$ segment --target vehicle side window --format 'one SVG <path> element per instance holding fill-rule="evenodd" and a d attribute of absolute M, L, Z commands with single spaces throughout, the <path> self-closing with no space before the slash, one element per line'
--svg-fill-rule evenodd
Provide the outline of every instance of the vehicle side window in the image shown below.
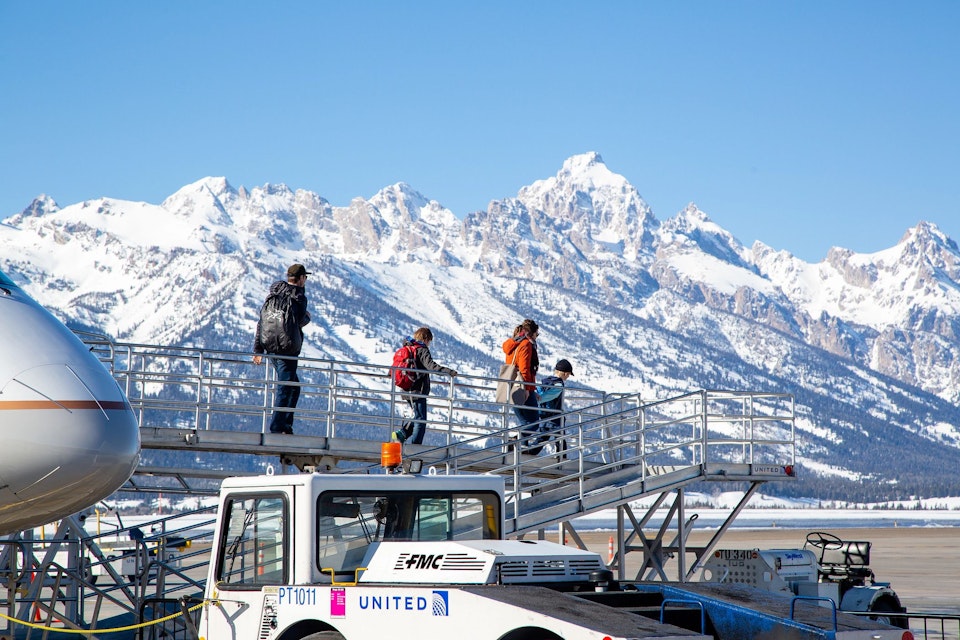
<path fill-rule="evenodd" d="M 367 491 L 333 491 L 323 492 L 318 498 L 316 556 L 318 569 L 341 579 L 354 573 L 360 567 L 370 543 L 386 541 L 432 541 L 486 539 L 499 539 L 499 496 L 493 493 L 411 492 L 380 493 Z"/>
<path fill-rule="evenodd" d="M 225 505 L 225 527 L 217 569 L 217 580 L 225 585 L 254 586 L 265 584 L 285 584 L 288 580 L 289 564 L 287 560 L 287 504 L 283 496 L 264 496 L 248 497 L 238 496 L 228 500 Z"/>

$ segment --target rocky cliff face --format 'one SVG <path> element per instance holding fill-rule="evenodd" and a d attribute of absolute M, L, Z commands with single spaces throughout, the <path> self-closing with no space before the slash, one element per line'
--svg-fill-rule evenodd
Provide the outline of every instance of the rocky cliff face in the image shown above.
<path fill-rule="evenodd" d="M 672 218 L 659 222 L 634 186 L 608 168 L 597 153 L 568 158 L 558 173 L 462 218 L 401 182 L 341 208 L 310 192 L 277 185 L 236 189 L 223 178 L 207 178 L 186 186 L 158 205 L 105 198 L 63 207 L 43 196 L 0 226 L 1 268 L 71 325 L 104 332 L 123 342 L 184 344 L 247 351 L 264 292 L 290 262 L 303 262 L 318 274 L 308 282 L 314 322 L 307 332 L 308 355 L 387 363 L 399 337 L 425 322 L 442 338 L 443 358 L 464 372 L 493 372 L 503 336 L 524 317 L 535 317 L 544 328 L 541 347 L 544 362 L 564 356 L 577 363 L 577 383 L 617 391 L 641 391 L 654 397 L 701 387 L 787 391 L 797 394 L 802 454 L 816 470 L 806 490 L 945 491 L 923 471 L 957 459 L 960 384 L 960 251 L 935 226 L 920 222 L 891 249 L 866 255 L 835 247 L 822 263 L 810 264 L 759 243 L 748 249 L 692 204 Z"/>

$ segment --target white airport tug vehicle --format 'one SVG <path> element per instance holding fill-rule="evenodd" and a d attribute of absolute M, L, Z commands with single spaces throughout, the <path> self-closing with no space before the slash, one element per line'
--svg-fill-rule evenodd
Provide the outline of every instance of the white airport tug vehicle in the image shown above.
<path fill-rule="evenodd" d="M 869 568 L 871 542 L 843 540 L 833 534 L 819 531 L 808 533 L 803 549 L 727 549 L 715 551 L 703 567 L 702 579 L 707 582 L 748 585 L 765 591 L 789 594 L 831 602 L 833 606 L 842 611 L 878 613 L 875 619 L 905 628 L 907 620 L 894 614 L 905 612 L 898 596 L 889 583 L 876 581 L 873 571 Z"/>
<path fill-rule="evenodd" d="M 385 475 L 313 474 L 228 478 L 222 486 L 216 537 L 212 549 L 206 597 L 214 603 L 204 607 L 197 635 L 208 640 L 317 640 L 379 638 L 539 639 L 704 638 L 709 637 L 568 595 L 562 591 L 601 589 L 612 577 L 598 554 L 545 541 L 502 540 L 504 482 L 500 476 Z"/>
<path fill-rule="evenodd" d="M 783 596 L 739 585 L 646 584 L 619 585 L 598 554 L 542 540 L 504 540 L 504 479 L 496 475 L 340 474 L 306 473 L 233 478 L 223 481 L 202 610 L 191 636 L 203 640 L 343 640 L 456 638 L 460 640 L 694 640 L 772 637 L 842 640 L 879 639 L 910 640 L 910 632 L 851 616 L 823 615 L 821 606 L 795 616 Z"/>

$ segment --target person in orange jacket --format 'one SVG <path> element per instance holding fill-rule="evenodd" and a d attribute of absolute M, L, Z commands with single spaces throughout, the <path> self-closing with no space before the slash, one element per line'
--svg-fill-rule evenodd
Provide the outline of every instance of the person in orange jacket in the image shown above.
<path fill-rule="evenodd" d="M 539 365 L 539 361 L 536 340 L 539 334 L 539 326 L 534 320 L 526 319 L 514 329 L 512 337 L 503 342 L 503 350 L 505 354 L 505 362 L 514 364 L 525 383 L 527 395 L 524 405 L 515 405 L 514 410 L 520 422 L 521 433 L 524 437 L 522 452 L 535 455 L 541 452 L 543 446 L 538 423 L 540 418 L 536 388 L 536 375 Z"/>

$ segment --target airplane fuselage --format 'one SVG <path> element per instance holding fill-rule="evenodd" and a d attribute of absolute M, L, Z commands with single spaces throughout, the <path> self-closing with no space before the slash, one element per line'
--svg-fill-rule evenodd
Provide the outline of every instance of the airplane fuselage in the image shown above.
<path fill-rule="evenodd" d="M 113 493 L 130 477 L 139 462 L 140 446 L 138 422 L 118 384 L 94 354 L 69 329 L 0 272 L 0 448 L 0 536 L 44 524 L 85 509 Z"/>

